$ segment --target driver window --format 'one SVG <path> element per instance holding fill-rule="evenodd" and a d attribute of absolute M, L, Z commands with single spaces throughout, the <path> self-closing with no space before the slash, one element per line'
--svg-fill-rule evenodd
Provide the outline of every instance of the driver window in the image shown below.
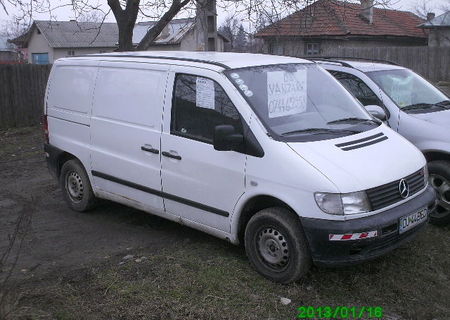
<path fill-rule="evenodd" d="M 338 79 L 345 88 L 350 92 L 365 106 L 370 105 L 374 105 L 383 106 L 383 104 L 379 98 L 375 94 L 361 79 L 353 75 L 346 73 L 334 71 L 330 71 L 336 79 Z"/>
<path fill-rule="evenodd" d="M 237 110 L 221 86 L 216 82 L 207 78 L 193 75 L 177 74 L 175 82 L 174 94 L 172 103 L 171 134 L 177 135 L 211 144 L 213 143 L 214 128 L 218 125 L 233 125 L 237 133 L 242 134 L 243 130 L 241 119 Z"/>

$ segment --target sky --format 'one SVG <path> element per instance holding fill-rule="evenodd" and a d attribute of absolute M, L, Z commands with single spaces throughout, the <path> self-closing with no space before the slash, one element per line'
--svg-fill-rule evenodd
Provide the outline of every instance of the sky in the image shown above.
<path fill-rule="evenodd" d="M 408 11 L 414 11 L 414 9 L 418 3 L 421 3 L 425 0 L 390 0 L 390 7 L 393 9 Z M 69 8 L 65 7 L 65 8 L 56 9 L 51 12 L 53 16 L 52 20 L 69 20 L 74 18 L 74 12 Z M 3 26 L 13 19 L 14 15 L 18 15 L 18 10 L 11 5 L 7 4 L 9 15 L 6 14 L 4 10 L 0 7 L 0 26 Z M 444 5 L 450 6 L 450 0 L 426 0 L 429 7 L 433 8 L 438 8 Z M 220 26 L 229 14 L 219 9 L 218 16 L 218 23 Z M 49 20 L 50 18 L 49 13 L 37 14 L 33 16 L 34 19 L 39 20 Z M 88 0 L 92 3 L 100 3 L 106 9 L 108 9 L 106 2 L 108 0 Z M 66 1 L 60 0 L 49 0 L 55 8 L 56 7 Z M 112 12 L 107 18 L 106 21 L 115 22 Z M 434 12 L 438 15 L 442 13 L 442 10 L 435 9 Z M 141 21 L 146 18 L 140 17 Z"/>

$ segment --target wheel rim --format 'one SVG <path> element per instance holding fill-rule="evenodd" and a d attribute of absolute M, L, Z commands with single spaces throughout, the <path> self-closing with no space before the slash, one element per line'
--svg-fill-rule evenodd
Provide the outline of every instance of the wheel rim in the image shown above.
<path fill-rule="evenodd" d="M 437 194 L 437 201 L 435 210 L 431 214 L 431 216 L 438 218 L 444 217 L 450 213 L 450 181 L 447 179 L 437 174 L 430 174 L 429 180 L 431 185 L 435 190 Z"/>
<path fill-rule="evenodd" d="M 66 189 L 71 200 L 75 202 L 79 202 L 83 199 L 84 191 L 83 182 L 80 176 L 77 172 L 73 171 L 66 175 Z"/>
<path fill-rule="evenodd" d="M 286 237 L 280 232 L 276 228 L 270 227 L 265 227 L 258 232 L 257 243 L 258 253 L 263 263 L 267 266 L 276 271 L 280 271 L 284 270 L 287 266 L 289 261 L 290 255 L 288 244 Z"/>

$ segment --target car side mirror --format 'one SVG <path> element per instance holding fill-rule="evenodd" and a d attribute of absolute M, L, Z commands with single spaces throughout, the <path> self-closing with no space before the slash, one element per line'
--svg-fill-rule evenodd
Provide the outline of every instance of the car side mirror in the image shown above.
<path fill-rule="evenodd" d="M 236 151 L 241 147 L 242 147 L 244 142 L 244 138 L 242 134 L 237 134 L 235 128 L 231 125 L 219 125 L 215 127 L 213 141 L 214 149 L 220 151 Z"/>
<path fill-rule="evenodd" d="M 387 115 L 384 109 L 381 107 L 377 105 L 369 105 L 365 106 L 365 108 L 371 115 L 378 119 L 382 121 L 386 121 L 387 119 Z"/>

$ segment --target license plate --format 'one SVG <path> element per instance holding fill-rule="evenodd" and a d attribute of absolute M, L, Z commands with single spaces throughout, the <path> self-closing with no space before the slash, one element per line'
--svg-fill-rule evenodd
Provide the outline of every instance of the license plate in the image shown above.
<path fill-rule="evenodd" d="M 413 228 L 418 225 L 427 220 L 427 218 L 428 212 L 426 208 L 419 211 L 400 218 L 399 221 L 399 232 L 400 234 L 405 232 Z"/>

